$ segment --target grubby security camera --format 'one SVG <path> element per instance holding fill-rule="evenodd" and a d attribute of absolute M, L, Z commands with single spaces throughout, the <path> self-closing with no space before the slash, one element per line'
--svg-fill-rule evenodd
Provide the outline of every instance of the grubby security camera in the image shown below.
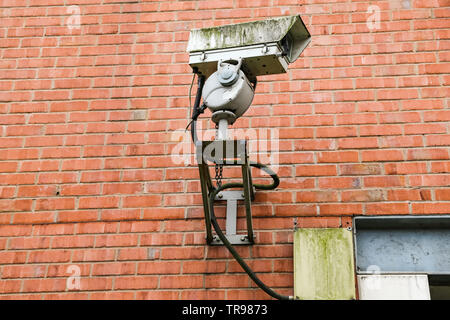
<path fill-rule="evenodd" d="M 286 73 L 288 64 L 296 60 L 312 39 L 300 16 L 287 16 L 258 21 L 191 30 L 187 50 L 189 54 L 189 64 L 205 77 L 209 77 L 216 69 L 218 61 L 243 59 L 242 68 L 249 78 L 264 75 Z"/>
<path fill-rule="evenodd" d="M 226 124 L 233 124 L 248 108 L 252 102 L 256 85 L 256 76 L 285 73 L 288 65 L 296 60 L 312 39 L 300 16 L 288 16 L 259 21 L 192 30 L 190 34 L 187 50 L 189 54 L 189 64 L 197 74 L 207 78 L 202 95 L 205 106 L 211 110 L 213 123 L 219 124 L 219 134 L 221 137 Z"/>
<path fill-rule="evenodd" d="M 249 161 L 247 140 L 227 140 L 227 127 L 246 112 L 250 106 L 254 96 L 258 76 L 283 73 L 287 72 L 287 66 L 296 60 L 312 39 L 309 33 L 299 16 L 289 16 L 259 21 L 192 30 L 190 36 L 187 49 L 189 53 L 189 63 L 198 78 L 198 88 L 190 124 L 192 138 L 196 147 L 196 158 L 198 163 L 206 230 L 206 242 L 210 245 L 225 245 L 236 260 L 258 286 L 271 296 L 280 299 L 293 298 L 278 294 L 261 282 L 233 247 L 233 245 L 252 245 L 255 240 L 252 224 L 251 202 L 257 189 L 264 190 L 274 190 L 279 184 L 279 179 L 275 172 L 266 165 Z M 207 108 L 212 112 L 212 119 L 217 128 L 216 140 L 212 141 L 199 141 L 196 131 L 196 119 Z M 222 183 L 224 165 L 240 166 L 242 171 L 242 182 Z M 214 204 L 218 201 L 226 201 L 226 235 L 222 232 L 214 212 Z M 237 233 L 237 201 L 244 201 L 246 219 L 247 235 Z M 256 184 L 252 182 L 250 167 L 254 167 L 267 173 L 273 180 L 271 184 Z M 216 185 L 212 181 L 208 161 L 214 163 Z M 211 225 L 217 234 L 213 235 Z M 226 190 L 237 188 L 241 190 Z"/>

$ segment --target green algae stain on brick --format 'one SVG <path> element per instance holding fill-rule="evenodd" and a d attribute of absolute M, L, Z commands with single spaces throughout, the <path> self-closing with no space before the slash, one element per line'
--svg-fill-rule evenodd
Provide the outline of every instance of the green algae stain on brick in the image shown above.
<path fill-rule="evenodd" d="M 355 281 L 353 247 L 352 232 L 346 229 L 338 228 L 314 228 L 312 229 L 296 229 L 294 236 L 294 294 L 297 299 L 316 300 L 344 300 L 355 299 Z"/>

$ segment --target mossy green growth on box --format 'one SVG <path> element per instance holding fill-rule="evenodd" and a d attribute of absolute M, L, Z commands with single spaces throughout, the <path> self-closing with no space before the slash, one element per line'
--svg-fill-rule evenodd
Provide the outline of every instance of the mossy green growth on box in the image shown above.
<path fill-rule="evenodd" d="M 355 299 L 355 288 L 354 253 L 353 247 L 352 232 L 349 230 L 341 228 L 310 228 L 306 229 L 297 229 L 294 234 L 294 295 L 296 299 L 315 300 L 344 300 Z"/>
<path fill-rule="evenodd" d="M 266 20 L 242 23 L 192 30 L 188 47 L 188 52 L 236 47 L 250 45 L 261 43 L 274 42 L 281 40 L 285 36 L 296 20 L 297 16 L 288 16 L 290 17 L 275 18 Z"/>
<path fill-rule="evenodd" d="M 240 47 L 244 47 L 253 45 L 273 43 L 280 43 L 285 37 L 289 36 L 290 40 L 290 48 L 288 49 L 287 56 L 290 62 L 295 61 L 310 41 L 311 36 L 300 17 L 299 15 L 294 16 L 278 17 L 264 20 L 234 24 L 191 30 L 187 48 L 189 53 Z"/>

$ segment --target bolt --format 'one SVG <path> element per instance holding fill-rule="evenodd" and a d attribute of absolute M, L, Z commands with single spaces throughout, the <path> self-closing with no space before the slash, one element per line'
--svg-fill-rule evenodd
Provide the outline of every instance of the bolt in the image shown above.
<path fill-rule="evenodd" d="M 247 237 L 246 236 L 243 236 L 243 238 L 242 236 L 240 240 L 242 241 L 245 241 Z"/>
<path fill-rule="evenodd" d="M 350 231 L 352 230 L 352 227 L 347 227 L 347 230 Z"/>
<path fill-rule="evenodd" d="M 222 199 L 223 198 L 223 194 L 219 194 L 218 197 L 218 198 Z"/>

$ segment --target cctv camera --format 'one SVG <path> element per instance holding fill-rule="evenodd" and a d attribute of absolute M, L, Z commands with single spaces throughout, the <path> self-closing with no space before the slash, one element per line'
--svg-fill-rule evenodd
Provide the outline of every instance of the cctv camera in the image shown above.
<path fill-rule="evenodd" d="M 311 41 L 311 37 L 300 16 L 288 16 L 259 21 L 192 30 L 190 34 L 187 50 L 189 54 L 189 63 L 195 73 L 199 75 L 199 87 L 191 123 L 192 136 L 195 142 L 195 123 L 198 116 L 208 107 L 212 113 L 212 120 L 218 126 L 217 136 L 218 140 L 227 140 L 227 126 L 234 123 L 236 119 L 243 115 L 250 106 L 254 96 L 258 76 L 263 75 L 285 73 L 289 63 L 293 63 Z M 203 100 L 203 106 L 199 107 L 201 96 Z"/>
<path fill-rule="evenodd" d="M 285 73 L 288 65 L 296 60 L 312 39 L 300 16 L 287 16 L 258 21 L 191 30 L 187 50 L 189 54 L 189 63 L 191 67 L 203 76 L 208 77 L 216 71 L 218 61 L 237 60 L 242 59 L 242 69 L 249 79 L 262 75 Z"/>
<path fill-rule="evenodd" d="M 229 124 L 233 124 L 249 107 L 253 99 L 256 86 L 256 77 L 262 75 L 285 73 L 288 65 L 297 59 L 310 41 L 311 37 L 300 16 L 288 16 L 259 21 L 192 30 L 190 35 L 187 49 L 189 53 L 189 64 L 197 74 L 207 79 L 204 85 L 202 95 L 205 107 L 209 108 L 212 113 L 212 120 L 222 128 Z"/>

